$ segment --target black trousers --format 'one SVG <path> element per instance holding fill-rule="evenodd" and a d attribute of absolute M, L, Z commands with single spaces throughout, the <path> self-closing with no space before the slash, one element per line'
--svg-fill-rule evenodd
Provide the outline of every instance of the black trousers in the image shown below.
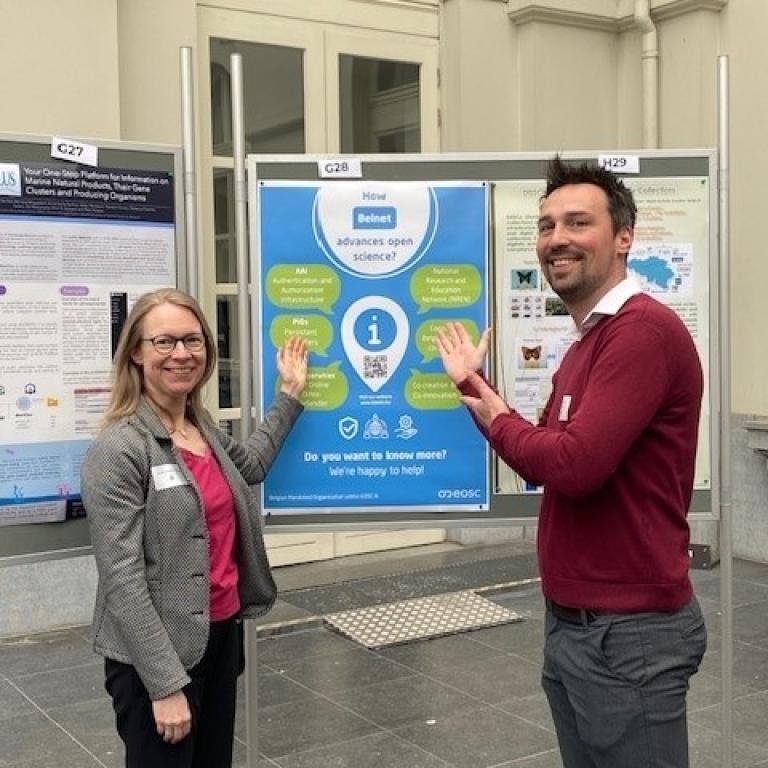
<path fill-rule="evenodd" d="M 192 715 L 192 730 L 187 737 L 175 745 L 166 743 L 157 732 L 149 696 L 134 667 L 111 659 L 105 659 L 106 689 L 112 698 L 118 732 L 126 747 L 126 768 L 230 768 L 232 760 L 237 678 L 243 667 L 243 626 L 239 619 L 233 618 L 224 621 L 211 623 L 207 648 L 201 661 L 188 672 L 192 680 L 184 689 Z"/>

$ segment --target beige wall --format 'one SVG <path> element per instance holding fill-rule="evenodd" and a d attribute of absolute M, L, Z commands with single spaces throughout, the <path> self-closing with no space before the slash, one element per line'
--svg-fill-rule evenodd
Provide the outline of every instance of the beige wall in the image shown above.
<path fill-rule="evenodd" d="M 0 0 L 0 27 L 4 44 L 0 48 L 0 88 L 4 101 L 0 131 L 12 133 L 56 134 L 87 138 L 123 139 L 156 143 L 180 143 L 179 46 L 196 44 L 196 0 L 70 0 L 58 3 L 51 0 Z"/>
<path fill-rule="evenodd" d="M 445 0 L 441 15 L 440 42 L 442 141 L 442 151 L 512 151 L 519 146 L 519 90 L 517 29 L 500 14 L 499 0 Z"/>
<path fill-rule="evenodd" d="M 709 11 L 700 11 L 685 14 L 659 23 L 660 81 L 660 146 L 664 148 L 699 147 L 713 147 L 717 141 L 717 57 L 720 52 L 719 45 L 720 14 Z"/>
<path fill-rule="evenodd" d="M 768 213 L 764 181 L 768 176 L 768 155 L 766 151 L 766 127 L 768 123 L 768 47 L 765 41 L 765 31 L 768 27 L 768 4 L 762 0 L 731 0 L 722 17 L 722 52 L 729 56 L 731 75 L 730 97 L 731 111 L 731 247 L 733 411 L 768 415 L 768 345 L 765 340 L 766 286 L 768 282 L 768 254 L 762 233 Z"/>
<path fill-rule="evenodd" d="M 519 26 L 521 91 L 523 95 L 520 105 L 521 149 L 529 150 L 572 149 L 596 149 L 616 146 L 618 121 L 616 107 L 618 58 L 618 43 L 616 34 L 593 29 L 580 29 L 576 35 L 570 27 L 546 23 L 532 23 Z"/>
<path fill-rule="evenodd" d="M 632 26 L 632 0 L 510 0 L 505 3 L 489 0 L 444 0 L 443 58 L 445 62 L 443 128 L 444 148 L 529 151 L 604 148 L 642 149 L 642 82 L 640 32 Z M 651 13 L 657 27 L 659 56 L 659 148 L 714 147 L 717 142 L 717 56 L 728 54 L 731 68 L 731 200 L 732 406 L 735 413 L 768 415 L 768 356 L 761 328 L 768 263 L 756 228 L 765 215 L 765 202 L 757 181 L 768 173 L 768 157 L 764 149 L 768 109 L 768 52 L 763 33 L 768 26 L 768 2 L 763 0 L 651 0 Z"/>
<path fill-rule="evenodd" d="M 638 95 L 642 89 L 642 73 L 639 64 L 641 53 L 641 35 L 638 30 L 631 28 L 621 32 L 617 57 L 617 93 L 616 98 L 617 120 L 617 149 L 631 149 L 642 147 L 643 141 L 642 112 L 642 103 Z"/>
<path fill-rule="evenodd" d="M 48 0 L 0 0 L 0 93 L 3 99 L 3 108 L 0 114 L 0 131 L 11 133 L 53 134 L 80 137 L 119 138 L 120 132 L 116 0 L 69 0 L 65 3 Z"/>
<path fill-rule="evenodd" d="M 179 49 L 183 46 L 195 47 L 196 41 L 196 4 L 194 0 L 117 0 L 117 25 L 119 46 L 120 110 L 120 135 L 122 139 L 152 143 L 181 144 L 181 117 Z"/>

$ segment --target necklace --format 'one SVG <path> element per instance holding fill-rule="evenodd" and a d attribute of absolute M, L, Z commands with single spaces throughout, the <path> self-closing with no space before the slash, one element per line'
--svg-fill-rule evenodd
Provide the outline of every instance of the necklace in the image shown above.
<path fill-rule="evenodd" d="M 186 440 L 190 439 L 191 430 L 194 425 L 190 422 L 189 426 L 184 426 L 186 423 L 186 412 L 182 418 L 182 426 L 177 427 L 174 423 L 171 413 L 165 408 L 155 403 L 149 398 L 152 403 L 155 411 L 158 417 L 170 436 L 177 433 Z M 166 421 L 170 422 L 170 427 Z"/>
<path fill-rule="evenodd" d="M 176 433 L 180 434 L 184 439 L 189 439 L 189 434 L 188 430 L 180 427 L 172 426 L 168 431 L 168 435 L 172 435 Z"/>

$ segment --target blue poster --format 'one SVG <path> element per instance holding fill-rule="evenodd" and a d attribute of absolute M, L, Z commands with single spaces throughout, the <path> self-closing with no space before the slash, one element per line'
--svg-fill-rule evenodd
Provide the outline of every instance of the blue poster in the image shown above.
<path fill-rule="evenodd" d="M 460 321 L 476 341 L 488 322 L 488 186 L 479 182 L 264 182 L 260 182 L 258 196 L 261 297 L 262 409 L 273 399 L 277 378 L 275 352 L 292 334 L 303 336 L 310 348 L 310 377 L 302 398 L 306 409 L 283 448 L 263 487 L 264 512 L 294 513 L 381 510 L 483 511 L 489 507 L 489 460 L 487 444 L 460 401 L 457 390 L 445 374 L 435 344 L 435 332 L 448 321 Z"/>

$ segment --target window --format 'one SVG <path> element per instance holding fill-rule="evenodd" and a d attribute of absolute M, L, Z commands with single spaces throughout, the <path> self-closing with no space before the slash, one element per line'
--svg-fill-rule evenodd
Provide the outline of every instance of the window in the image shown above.
<path fill-rule="evenodd" d="M 421 149 L 420 133 L 419 65 L 405 62 L 382 60 L 341 54 L 339 61 L 339 77 L 341 152 L 348 153 L 417 152 Z"/>
<path fill-rule="evenodd" d="M 232 151 L 230 54 L 241 53 L 244 91 L 244 117 L 246 152 L 267 152 L 300 153 L 305 151 L 303 51 L 295 48 L 213 38 L 210 44 L 211 78 L 211 129 L 213 154 L 217 156 L 231 156 Z"/>

